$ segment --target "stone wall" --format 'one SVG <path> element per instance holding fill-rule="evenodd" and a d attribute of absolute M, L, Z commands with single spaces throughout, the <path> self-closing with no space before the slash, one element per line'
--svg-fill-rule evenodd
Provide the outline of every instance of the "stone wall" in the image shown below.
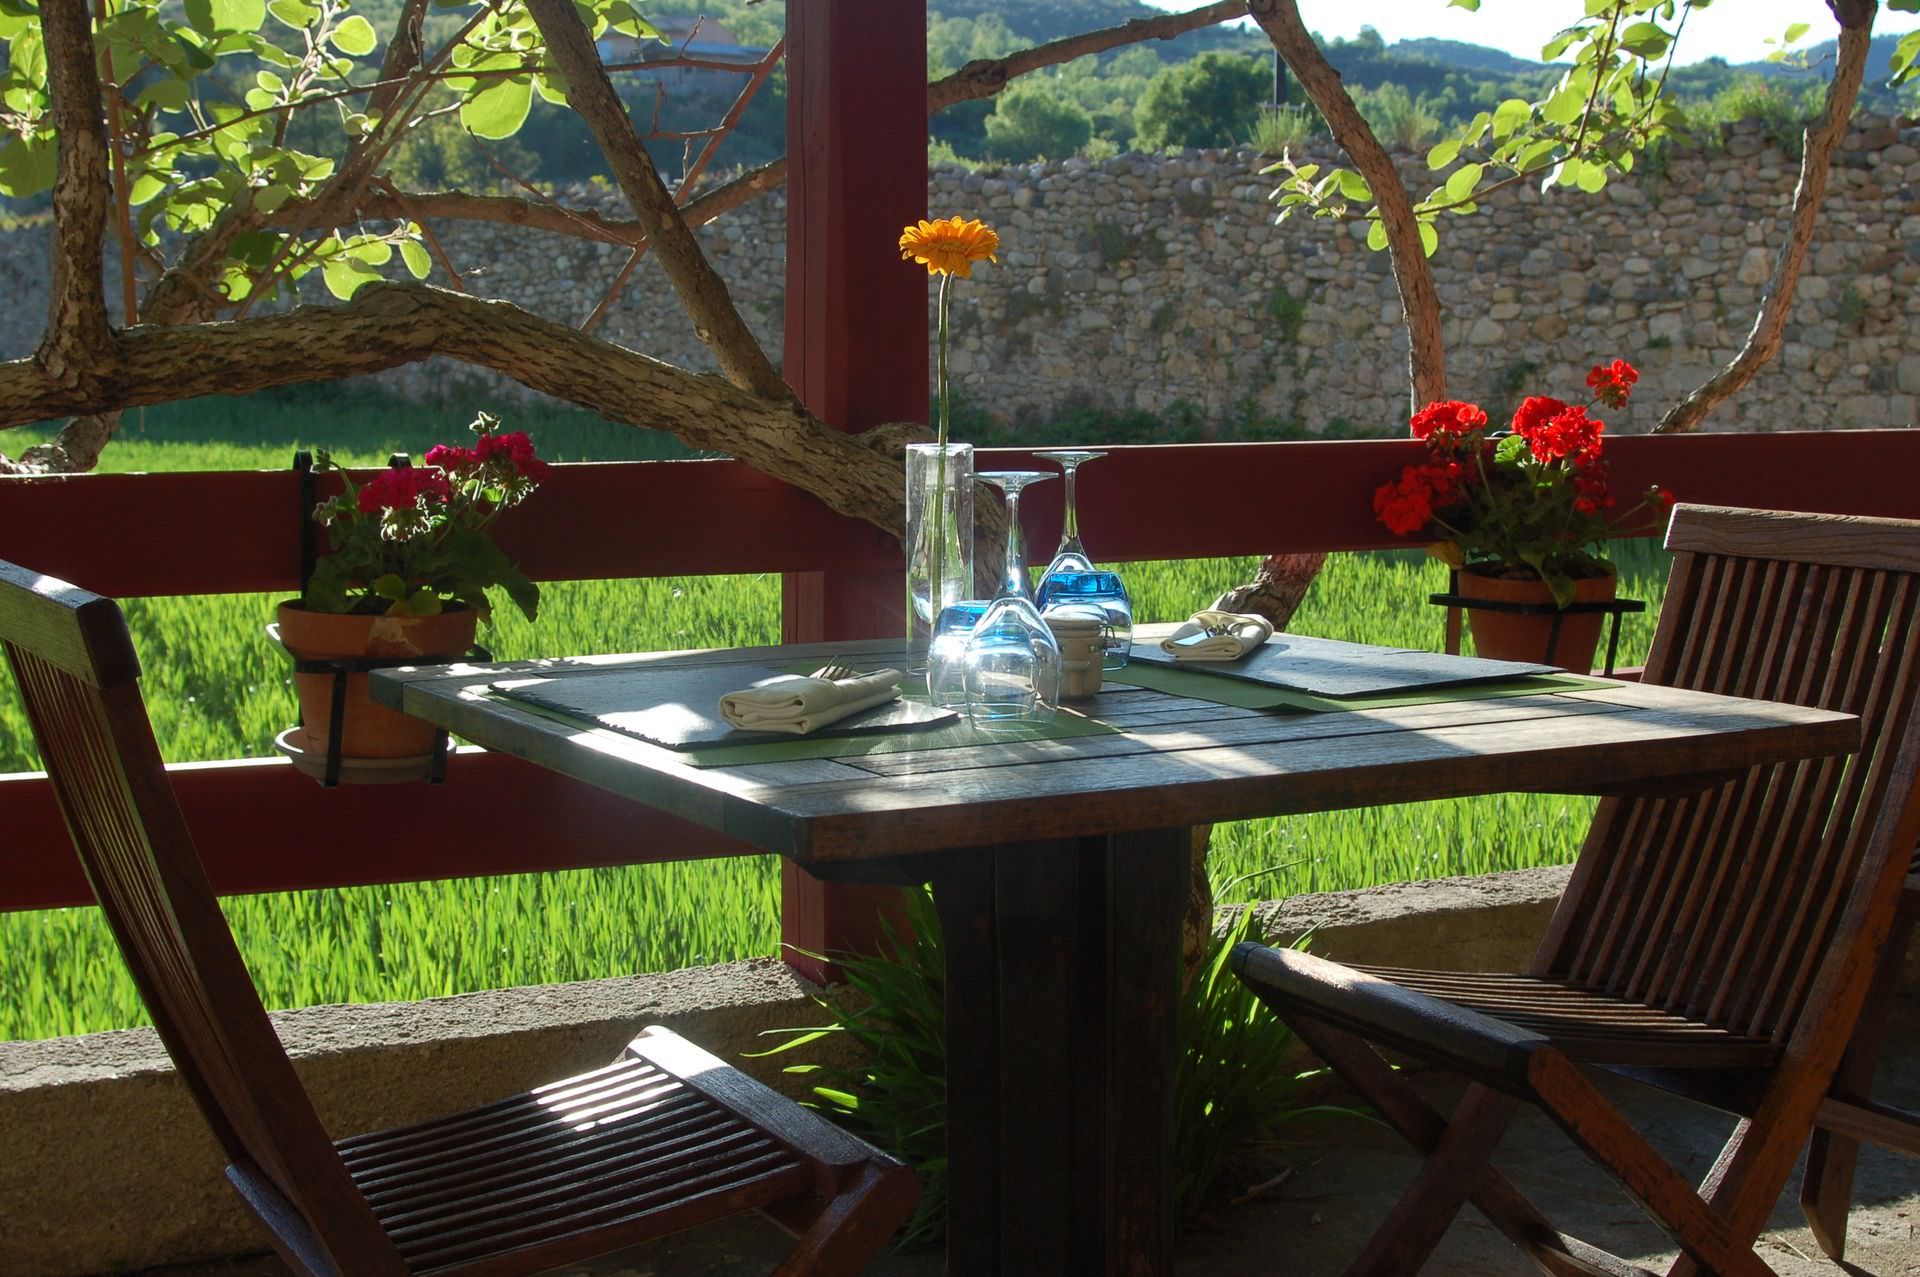
<path fill-rule="evenodd" d="M 1386 255 L 1365 250 L 1363 227 L 1302 220 L 1274 226 L 1259 158 L 1243 150 L 934 173 L 929 209 L 984 216 L 1002 232 L 1002 258 L 956 290 L 954 367 L 964 399 L 1008 419 L 1031 420 L 1082 402 L 1160 412 L 1183 400 L 1217 423 L 1249 416 L 1294 423 L 1313 433 L 1393 433 L 1405 424 L 1405 337 Z M 1675 399 L 1732 356 L 1751 324 L 1797 176 L 1797 162 L 1751 123 L 1710 149 L 1684 150 L 1595 196 L 1517 186 L 1490 197 L 1478 216 L 1444 219 L 1435 266 L 1454 392 L 1498 410 L 1529 391 L 1575 396 L 1592 361 L 1623 355 L 1644 372 L 1635 407 L 1608 415 L 1619 429 L 1645 428 Z M 1747 430 L 1912 424 L 1920 373 L 1920 128 L 1862 116 L 1839 159 L 1781 355 L 1710 424 Z M 625 250 L 497 227 L 449 226 L 440 230 L 470 289 L 576 323 L 593 308 Z M 702 230 L 702 238 L 754 331 L 778 354 L 783 281 L 784 199 L 776 193 Z M 601 332 L 675 364 L 712 368 L 653 262 L 644 262 Z M 16 301 L 0 319 L 0 355 L 26 353 L 44 315 L 45 232 L 0 236 L 0 284 Z M 465 371 L 436 364 L 388 375 L 409 390 L 445 389 Z M 1416 157 L 1402 157 L 1409 180 L 1421 191 L 1428 177 Z"/>

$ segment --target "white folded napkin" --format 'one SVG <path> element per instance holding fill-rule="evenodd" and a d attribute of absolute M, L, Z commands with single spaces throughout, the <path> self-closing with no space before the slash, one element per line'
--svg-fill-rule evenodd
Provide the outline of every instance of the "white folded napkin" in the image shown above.
<path fill-rule="evenodd" d="M 904 675 L 898 670 L 886 669 L 839 680 L 800 676 L 768 681 L 758 686 L 726 694 L 720 699 L 719 710 L 722 719 L 736 730 L 774 732 L 803 735 L 858 712 L 897 698 Z"/>
<path fill-rule="evenodd" d="M 1161 647 L 1178 660 L 1217 661 L 1236 660 L 1264 642 L 1274 633 L 1274 627 L 1266 618 L 1253 614 L 1239 614 L 1211 609 L 1198 612 L 1161 642 Z M 1223 630 L 1215 634 L 1208 634 L 1208 630 Z"/>

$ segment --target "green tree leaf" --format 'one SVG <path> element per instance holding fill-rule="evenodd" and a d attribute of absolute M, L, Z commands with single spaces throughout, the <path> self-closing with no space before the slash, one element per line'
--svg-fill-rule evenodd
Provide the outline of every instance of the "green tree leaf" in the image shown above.
<path fill-rule="evenodd" d="M 0 194 L 16 198 L 23 198 L 50 189 L 55 181 L 57 165 L 57 149 L 52 133 L 37 133 L 25 138 L 16 138 L 0 147 Z"/>
<path fill-rule="evenodd" d="M 1424 256 L 1430 257 L 1437 251 L 1438 243 L 1437 229 L 1430 220 L 1421 220 L 1417 224 Z"/>
<path fill-rule="evenodd" d="M 1484 173 L 1484 166 L 1477 163 L 1462 165 L 1448 177 L 1444 187 L 1446 199 L 1450 202 L 1458 202 L 1466 199 L 1474 193 Z"/>
<path fill-rule="evenodd" d="M 1367 239 L 1367 244 L 1370 250 L 1379 251 L 1386 249 L 1389 243 L 1388 236 L 1382 221 L 1376 217 L 1370 223 Z"/>
<path fill-rule="evenodd" d="M 1671 36 L 1653 22 L 1641 22 L 1628 25 L 1621 34 L 1620 41 L 1622 46 L 1639 57 L 1650 60 L 1660 58 L 1672 43 Z"/>
<path fill-rule="evenodd" d="M 416 240 L 405 240 L 399 245 L 402 258 L 410 273 L 417 279 L 425 279 L 431 274 L 432 264 L 430 255 L 425 247 Z"/>
<path fill-rule="evenodd" d="M 329 37 L 334 46 L 344 53 L 354 56 L 364 56 L 372 52 L 378 43 L 377 35 L 371 23 L 364 17 L 352 14 L 334 28 Z"/>
<path fill-rule="evenodd" d="M 380 278 L 378 272 L 372 267 L 354 258 L 342 254 L 327 258 L 322 267 L 323 280 L 329 292 L 340 300 L 350 300 L 359 288 Z"/>
<path fill-rule="evenodd" d="M 1455 161 L 1462 146 L 1457 139 L 1448 138 L 1435 145 L 1428 153 L 1427 162 L 1429 169 L 1436 171 L 1444 169 Z"/>
<path fill-rule="evenodd" d="M 459 113 L 461 121 L 469 131 L 481 138 L 496 140 L 510 137 L 522 127 L 530 111 L 532 94 L 531 77 L 511 75 L 477 89 L 462 105 Z"/>
<path fill-rule="evenodd" d="M 1373 194 L 1369 185 L 1361 174 L 1353 170 L 1341 169 L 1336 171 L 1340 192 L 1346 198 L 1355 202 L 1366 202 L 1372 200 Z"/>
<path fill-rule="evenodd" d="M 274 18 L 290 28 L 303 29 L 310 26 L 319 19 L 322 11 L 305 0 L 269 0 L 267 8 Z"/>

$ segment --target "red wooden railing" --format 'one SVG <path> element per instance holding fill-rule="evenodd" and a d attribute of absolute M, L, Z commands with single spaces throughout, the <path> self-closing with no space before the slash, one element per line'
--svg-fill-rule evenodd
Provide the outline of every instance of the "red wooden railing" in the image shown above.
<path fill-rule="evenodd" d="M 464 753 L 451 761 L 446 785 L 322 789 L 278 759 L 180 765 L 170 770 L 217 891 L 239 893 L 682 859 L 739 850 L 722 837 L 502 756 Z M 502 540 L 533 578 L 547 580 L 753 572 L 898 571 L 898 551 L 892 539 L 732 461 L 561 465 L 539 497 L 508 517 Z M 290 471 L 0 480 L 0 556 L 115 597 L 292 591 L 298 580 L 298 488 Z M 1085 476 L 1081 516 L 1100 558 L 1114 562 L 1298 550 L 1357 550 L 1402 546 L 1371 518 L 1370 491 L 1419 451 L 1404 441 L 1118 447 Z M 1876 431 L 1618 438 L 1609 445 L 1618 492 L 1659 480 L 1689 501 L 1920 518 L 1920 431 Z M 0 778 L 0 911 L 90 903 L 44 778 L 31 774 Z M 1059 535 L 1059 484 L 1038 487 L 1029 499 L 1029 536 L 1044 547 Z M 424 822 L 442 835 L 428 846 L 382 839 L 378 830 Z M 1025 464 L 1023 452 L 987 452 L 981 468 Z"/>

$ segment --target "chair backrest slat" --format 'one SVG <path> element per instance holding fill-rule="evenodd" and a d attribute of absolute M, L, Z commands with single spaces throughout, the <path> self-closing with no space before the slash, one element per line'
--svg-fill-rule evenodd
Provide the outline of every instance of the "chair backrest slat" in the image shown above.
<path fill-rule="evenodd" d="M 308 1221 L 317 1241 L 346 1272 L 395 1277 L 408 1271 L 340 1161 L 263 1007 L 205 875 L 162 763 L 137 683 L 139 670 L 123 618 L 112 601 L 0 562 L 0 645 L 21 689 L 25 709 L 78 856 L 160 1036 L 210 1126 L 231 1159 L 257 1169 Z"/>
<path fill-rule="evenodd" d="M 1535 969 L 1754 1036 L 1783 1042 L 1791 1036 L 1818 984 L 1821 963 L 1849 945 L 1862 917 L 1860 892 L 1881 890 L 1899 833 L 1916 818 L 1913 796 L 1920 754 L 1920 522 L 1685 507 L 1676 508 L 1668 541 L 1676 559 L 1645 681 L 1709 692 L 1844 710 L 1862 717 L 1863 748 L 1851 757 L 1758 767 L 1699 794 L 1604 801 Z"/>

